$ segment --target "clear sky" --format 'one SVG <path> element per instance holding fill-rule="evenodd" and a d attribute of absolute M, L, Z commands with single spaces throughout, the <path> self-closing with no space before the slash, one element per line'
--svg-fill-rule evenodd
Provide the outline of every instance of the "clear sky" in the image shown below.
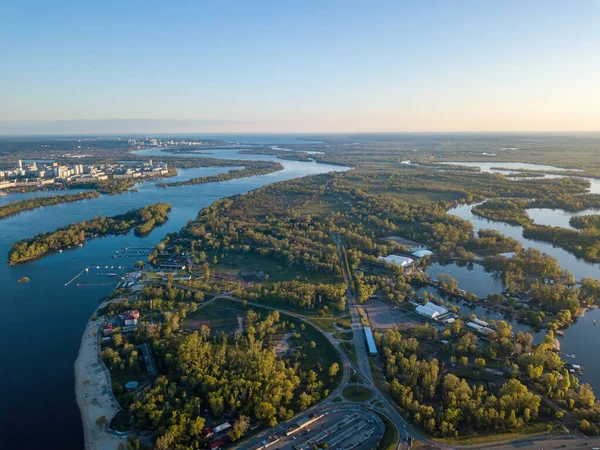
<path fill-rule="evenodd" d="M 443 1 L 357 1 L 347 0 L 249 1 L 154 1 L 150 0 L 48 1 L 0 1 L 0 133 L 57 132 L 304 132 L 417 131 L 539 131 L 600 130 L 600 0 Z"/>

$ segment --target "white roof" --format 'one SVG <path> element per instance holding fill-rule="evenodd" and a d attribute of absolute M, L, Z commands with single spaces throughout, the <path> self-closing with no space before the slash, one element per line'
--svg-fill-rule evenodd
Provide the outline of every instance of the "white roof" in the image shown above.
<path fill-rule="evenodd" d="M 389 256 L 385 257 L 380 256 L 377 260 L 382 261 L 389 263 L 400 265 L 404 267 L 408 266 L 414 262 L 414 260 L 410 258 L 397 255 L 387 255 Z"/>
<path fill-rule="evenodd" d="M 488 325 L 490 324 L 486 322 L 477 318 L 476 318 L 472 320 L 474 321 L 473 322 L 484 327 L 490 326 Z"/>
<path fill-rule="evenodd" d="M 483 328 L 482 326 L 472 322 L 467 322 L 467 324 L 466 325 L 479 331 Z"/>
<path fill-rule="evenodd" d="M 424 305 L 423 306 L 431 310 L 433 310 L 437 312 L 441 315 L 448 313 L 448 310 L 445 308 L 441 306 L 439 306 L 431 302 L 429 302 Z"/>
<path fill-rule="evenodd" d="M 505 253 L 500 253 L 499 256 L 509 259 L 510 259 L 516 256 L 516 253 L 514 252 L 509 252 Z"/>
<path fill-rule="evenodd" d="M 440 315 L 439 311 L 435 311 L 426 307 L 422 305 L 418 305 L 420 306 L 417 306 L 416 311 L 417 313 L 422 315 L 433 319 Z"/>
<path fill-rule="evenodd" d="M 412 256 L 414 256 L 418 258 L 421 258 L 425 256 L 430 256 L 434 253 L 428 250 L 417 250 L 412 253 Z"/>

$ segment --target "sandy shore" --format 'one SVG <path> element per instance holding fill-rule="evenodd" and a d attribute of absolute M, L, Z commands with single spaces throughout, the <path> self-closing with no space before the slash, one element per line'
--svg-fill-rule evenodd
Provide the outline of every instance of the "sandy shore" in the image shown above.
<path fill-rule="evenodd" d="M 85 449 L 102 450 L 117 450 L 119 443 L 125 443 L 126 439 L 121 439 L 104 432 L 96 423 L 99 416 L 105 416 L 108 423 L 120 409 L 113 397 L 106 371 L 99 358 L 98 337 L 94 335 L 94 330 L 97 330 L 100 324 L 100 318 L 94 321 L 90 318 L 84 331 L 78 356 L 75 362 L 75 386 L 76 398 L 82 417 L 85 441 Z M 105 306 L 109 302 L 104 302 L 98 308 Z"/>

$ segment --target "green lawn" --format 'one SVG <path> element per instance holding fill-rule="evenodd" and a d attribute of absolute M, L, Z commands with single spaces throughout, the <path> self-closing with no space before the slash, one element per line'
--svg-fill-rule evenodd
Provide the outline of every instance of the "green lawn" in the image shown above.
<path fill-rule="evenodd" d="M 334 337 L 338 339 L 348 341 L 352 341 L 353 337 L 353 332 L 337 332 L 333 334 L 333 338 Z"/>
<path fill-rule="evenodd" d="M 238 327 L 238 313 L 229 307 L 223 307 L 213 303 L 197 309 L 195 312 L 188 314 L 181 327 L 183 329 L 199 329 L 204 325 L 208 326 L 211 330 L 211 334 L 217 334 L 222 332 L 226 334 L 233 333 Z"/>
<path fill-rule="evenodd" d="M 347 330 L 351 329 L 351 317 L 349 314 L 343 315 L 345 316 L 340 317 L 335 320 L 335 324 L 339 327 Z"/>
<path fill-rule="evenodd" d="M 355 347 L 353 343 L 349 342 L 342 342 L 340 345 L 344 350 L 347 354 L 350 359 L 356 364 L 357 364 L 357 357 Z"/>
<path fill-rule="evenodd" d="M 334 320 L 333 318 L 324 318 L 310 317 L 312 318 L 308 318 L 308 320 L 323 330 L 327 332 L 332 332 L 336 331 L 335 327 L 333 326 Z"/>
<path fill-rule="evenodd" d="M 378 413 L 378 414 L 384 423 L 385 427 L 384 433 L 376 450 L 395 450 L 398 437 L 398 433 L 395 426 L 383 415 Z"/>
<path fill-rule="evenodd" d="M 219 266 L 232 270 L 246 270 L 262 272 L 269 277 L 264 281 L 265 283 L 274 282 L 289 281 L 294 280 L 298 277 L 303 278 L 315 283 L 324 282 L 340 282 L 339 278 L 326 274 L 310 272 L 300 266 L 287 267 L 275 258 L 259 255 L 255 253 L 230 253 L 225 255 L 225 258 L 219 261 L 219 265 L 210 269 L 218 272 Z"/>
<path fill-rule="evenodd" d="M 346 399 L 353 401 L 365 401 L 371 398 L 372 394 L 371 390 L 363 386 L 348 386 L 343 390 L 343 394 Z"/>

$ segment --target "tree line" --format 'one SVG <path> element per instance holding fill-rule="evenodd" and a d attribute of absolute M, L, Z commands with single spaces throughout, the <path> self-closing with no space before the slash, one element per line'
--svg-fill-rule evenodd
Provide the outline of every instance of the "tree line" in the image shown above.
<path fill-rule="evenodd" d="M 8 203 L 8 204 L 0 207 L 0 219 L 15 215 L 25 211 L 36 209 L 42 207 L 55 205 L 64 203 L 68 203 L 91 199 L 98 197 L 100 194 L 95 191 L 85 191 L 81 193 L 32 198 L 20 201 Z"/>
<path fill-rule="evenodd" d="M 105 235 L 126 233 L 134 229 L 135 234 L 142 236 L 148 233 L 155 227 L 163 224 L 167 221 L 171 206 L 167 203 L 158 203 L 153 205 L 149 205 L 136 210 L 132 210 L 124 214 L 111 217 L 97 217 L 89 221 L 84 221 L 59 228 L 53 232 L 40 233 L 32 238 L 19 241 L 14 243 L 9 251 L 8 260 L 11 265 L 21 263 L 44 255 L 54 251 L 82 244 L 87 239 Z"/>

